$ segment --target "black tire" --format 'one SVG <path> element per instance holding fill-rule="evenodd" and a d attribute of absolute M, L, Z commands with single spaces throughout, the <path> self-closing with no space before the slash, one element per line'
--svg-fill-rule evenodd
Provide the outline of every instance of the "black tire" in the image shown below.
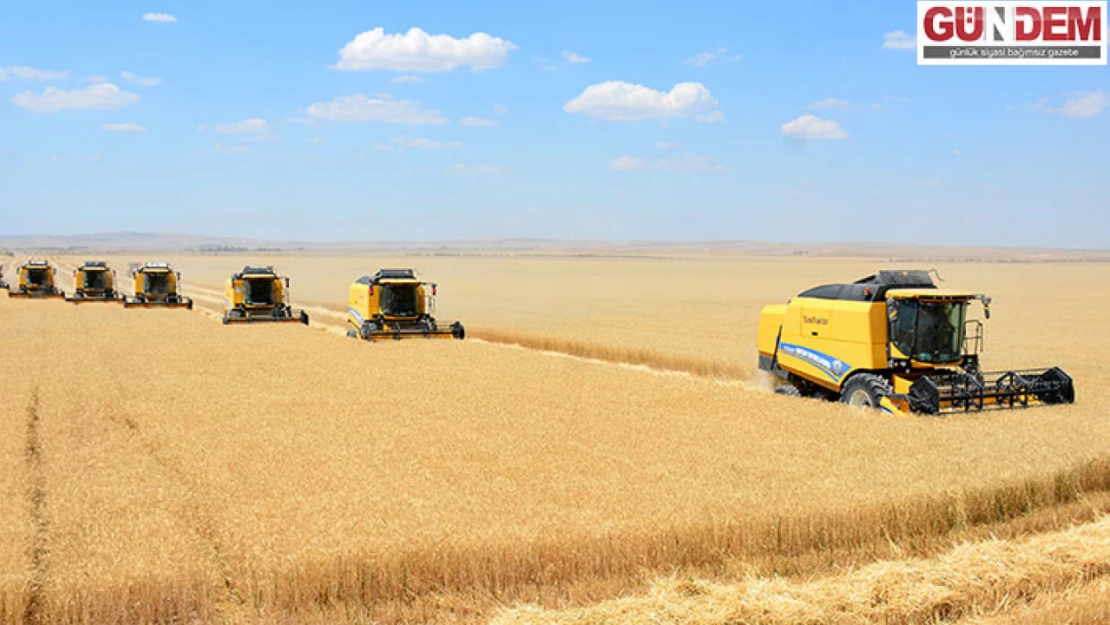
<path fill-rule="evenodd" d="M 455 339 L 460 340 L 464 340 L 466 334 L 465 329 L 461 322 L 454 322 L 451 327 L 452 335 Z"/>
<path fill-rule="evenodd" d="M 773 393 L 780 395 L 795 397 L 801 397 L 803 396 L 800 390 L 792 384 L 786 384 L 776 387 Z"/>
<path fill-rule="evenodd" d="M 849 405 L 866 408 L 879 408 L 882 398 L 890 395 L 893 391 L 888 381 L 878 375 L 867 373 L 856 373 L 842 387 L 840 401 Z"/>

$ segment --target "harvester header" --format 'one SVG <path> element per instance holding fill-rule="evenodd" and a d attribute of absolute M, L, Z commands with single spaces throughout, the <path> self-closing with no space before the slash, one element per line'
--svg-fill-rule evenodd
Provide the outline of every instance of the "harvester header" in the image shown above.
<path fill-rule="evenodd" d="M 373 275 L 362 276 L 354 281 L 349 290 L 348 322 L 354 327 L 348 331 L 348 336 L 368 340 L 418 338 L 447 338 L 464 339 L 465 329 L 460 321 L 439 322 L 434 318 L 437 284 L 419 280 L 414 269 L 381 269 Z"/>
<path fill-rule="evenodd" d="M 838 399 L 848 404 L 878 408 L 895 413 L 938 414 L 1074 402 L 1073 380 L 1059 368 L 983 372 L 978 361 L 983 339 L 983 322 L 967 317 L 972 302 L 982 303 L 985 317 L 989 319 L 991 298 L 980 293 L 938 289 L 927 271 L 907 271 L 882 271 L 849 284 L 827 284 L 806 290 L 785 305 L 765 306 L 760 318 L 758 342 L 759 367 L 778 376 L 784 383 L 775 391 L 784 394 Z"/>

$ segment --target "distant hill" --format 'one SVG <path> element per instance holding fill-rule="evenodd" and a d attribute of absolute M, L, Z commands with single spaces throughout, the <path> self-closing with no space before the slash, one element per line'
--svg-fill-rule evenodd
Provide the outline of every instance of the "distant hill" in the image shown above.
<path fill-rule="evenodd" d="M 640 257 L 685 255 L 863 257 L 910 261 L 988 260 L 993 261 L 1081 261 L 1110 262 L 1110 250 L 1078 250 L 1043 248 L 926 246 L 889 243 L 854 243 L 850 242 L 800 243 L 746 241 L 670 242 L 631 241 L 565 241 L 528 238 L 414 242 L 400 241 L 331 242 L 280 241 L 184 234 L 127 232 L 111 232 L 81 235 L 48 235 L 0 236 L 0 252 L 24 254 L 57 254 L 157 252 L 208 254 L 239 254 L 252 252 L 321 254 L 325 253 L 370 254 L 383 252 L 425 255 L 523 255 L 626 256 Z"/>

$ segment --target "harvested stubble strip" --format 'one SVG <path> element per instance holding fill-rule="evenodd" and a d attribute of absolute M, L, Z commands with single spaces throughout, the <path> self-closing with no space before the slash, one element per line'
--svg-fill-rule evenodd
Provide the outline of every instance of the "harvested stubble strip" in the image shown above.
<path fill-rule="evenodd" d="M 845 574 L 801 582 L 777 578 L 755 578 L 732 584 L 717 584 L 685 578 L 659 580 L 646 595 L 614 600 L 587 608 L 560 612 L 524 607 L 506 611 L 492 620 L 496 625 L 590 625 L 619 622 L 724 625 L 730 623 L 758 623 L 762 625 L 795 625 L 887 623 L 922 624 L 951 620 L 970 614 L 990 612 L 1041 593 L 1062 589 L 1110 574 L 1110 518 L 1067 530 L 1013 541 L 992 540 L 960 546 L 937 558 L 879 562 Z"/>
<path fill-rule="evenodd" d="M 38 425 L 32 422 L 34 406 L 35 378 L 42 371 L 26 366 L 21 349 L 34 347 L 45 340 L 44 336 L 36 333 L 5 337 L 0 354 L 0 384 L 4 388 L 0 398 L 0 623 L 24 624 L 26 618 L 35 618 L 31 605 L 33 585 L 39 581 L 34 570 L 37 527 L 33 509 L 34 484 L 40 469 L 30 445 L 38 443 L 29 439 L 38 435 L 31 430 Z M 12 319 L 19 304 L 0 292 L 0 317 Z M 12 280 L 12 265 L 5 264 L 8 270 L 6 278 Z"/>
<path fill-rule="evenodd" d="M 126 337 L 120 309 L 106 306 L 80 311 L 70 305 L 48 308 L 49 322 L 36 322 L 45 312 L 39 307 L 21 307 L 8 318 L 30 331 L 14 335 L 7 345 L 22 354 L 32 371 L 37 371 L 37 426 L 41 456 L 43 547 L 41 590 L 29 620 L 40 623 L 157 622 L 208 617 L 222 593 L 210 556 L 211 548 L 197 531 L 195 510 L 190 504 L 188 488 L 166 470 L 121 409 L 120 398 L 131 392 L 149 399 L 152 389 L 134 387 L 108 369 L 112 364 L 99 358 L 104 344 Z M 81 337 L 81 350 L 58 337 Z M 93 324 L 97 333 L 82 331 Z"/>

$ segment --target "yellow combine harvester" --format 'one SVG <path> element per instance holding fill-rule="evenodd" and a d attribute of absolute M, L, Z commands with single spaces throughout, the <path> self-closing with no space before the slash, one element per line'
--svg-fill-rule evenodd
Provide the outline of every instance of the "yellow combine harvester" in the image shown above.
<path fill-rule="evenodd" d="M 75 290 L 72 295 L 65 298 L 69 302 L 73 303 L 96 302 L 117 302 L 120 298 L 114 287 L 115 272 L 103 261 L 86 261 L 74 271 L 74 278 Z"/>
<path fill-rule="evenodd" d="M 971 302 L 981 301 L 986 318 L 990 318 L 990 298 L 982 294 L 939 290 L 926 271 L 883 271 L 850 284 L 830 284 L 809 289 L 785 304 L 764 307 L 758 329 L 759 368 L 776 374 L 785 383 L 775 390 L 781 394 L 837 399 L 850 405 L 878 408 L 891 413 L 937 414 L 1072 403 L 1075 397 L 1073 380 L 1059 368 L 986 373 L 980 370 L 978 353 L 982 344 L 982 321 L 966 319 Z"/>
<path fill-rule="evenodd" d="M 123 304 L 125 308 L 180 308 L 193 309 L 193 303 L 191 299 L 180 294 L 179 290 L 181 278 L 179 272 L 174 272 L 168 263 L 154 262 L 148 262 L 140 267 L 135 267 L 129 272 L 134 281 L 134 297 L 123 296 Z"/>
<path fill-rule="evenodd" d="M 289 279 L 276 274 L 272 266 L 246 266 L 243 270 L 230 276 L 225 284 L 225 310 L 222 323 L 281 322 L 299 322 L 307 325 L 309 321 L 308 314 L 302 310 L 293 310 L 288 301 Z"/>
<path fill-rule="evenodd" d="M 347 331 L 348 336 L 367 340 L 417 338 L 448 338 L 463 339 L 466 331 L 460 321 L 440 325 L 433 316 L 437 284 L 421 282 L 412 269 L 382 269 L 372 276 L 361 276 L 350 286 L 349 293 L 348 322 L 355 327 Z"/>
<path fill-rule="evenodd" d="M 57 288 L 55 282 L 56 272 L 47 260 L 29 260 L 18 268 L 16 282 L 14 286 L 9 285 L 9 297 L 18 298 L 64 298 L 64 292 Z"/>

